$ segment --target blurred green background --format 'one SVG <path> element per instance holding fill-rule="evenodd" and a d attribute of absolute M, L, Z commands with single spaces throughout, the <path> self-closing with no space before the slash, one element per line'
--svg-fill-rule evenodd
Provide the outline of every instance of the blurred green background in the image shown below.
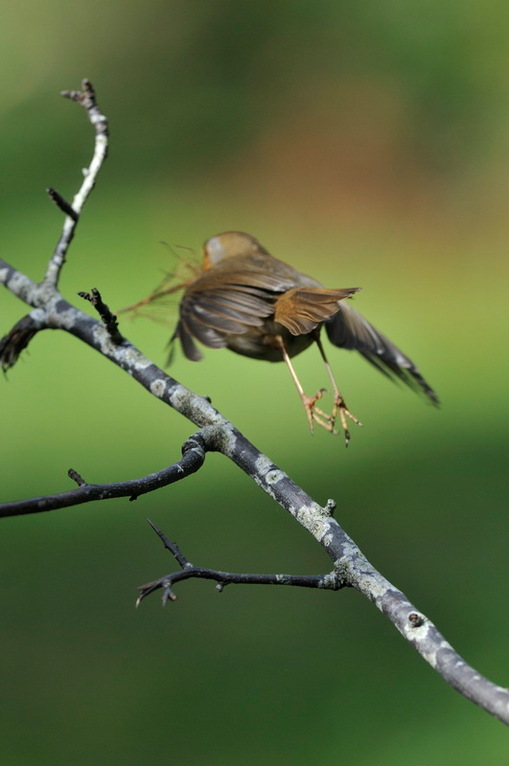
<path fill-rule="evenodd" d="M 206 237 L 230 228 L 253 232 L 274 254 L 333 287 L 363 286 L 355 306 L 414 358 L 443 400 L 440 412 L 385 380 L 355 355 L 333 350 L 330 357 L 350 407 L 366 425 L 354 431 L 350 448 L 322 431 L 311 437 L 285 366 L 258 363 L 224 352 L 207 351 L 203 364 L 188 363 L 178 354 L 171 372 L 186 385 L 204 394 L 254 442 L 319 501 L 336 498 L 339 519 L 375 565 L 427 613 L 468 661 L 502 686 L 508 683 L 507 393 L 508 18 L 498 2 L 330 1 L 86 2 L 17 0 L 1 8 L 1 226 L 4 257 L 36 279 L 41 277 L 63 221 L 43 192 L 50 184 L 71 199 L 91 154 L 92 133 L 80 109 L 57 95 L 89 76 L 111 124 L 111 155 L 83 215 L 60 286 L 67 298 L 97 285 L 110 307 L 119 308 L 146 295 L 176 263 L 175 244 L 198 250 Z M 451 691 L 404 642 L 388 622 L 357 594 L 233 587 L 218 596 L 210 583 L 182 583 L 178 602 L 163 610 L 156 595 L 135 612 L 136 586 L 172 570 L 174 565 L 143 519 L 150 516 L 198 564 L 240 571 L 323 572 L 331 565 L 314 541 L 226 460 L 211 454 L 199 475 L 132 504 L 123 500 L 1 522 L 1 760 L 9 766 L 106 763 L 205 766 L 300 764 L 508 763 L 505 727 Z M 72 466 L 93 483 L 141 476 L 174 461 L 193 426 L 154 399 L 117 369 L 64 333 L 42 333 L 1 385 L 3 500 L 71 489 L 65 470 Z M 121 329 L 153 360 L 163 365 L 175 311 L 169 309 L 165 324 L 125 319 Z M 326 384 L 317 352 L 311 349 L 295 361 L 309 392 Z M 1 330 L 6 332 L 25 310 L 17 299 L 1 292 Z"/>

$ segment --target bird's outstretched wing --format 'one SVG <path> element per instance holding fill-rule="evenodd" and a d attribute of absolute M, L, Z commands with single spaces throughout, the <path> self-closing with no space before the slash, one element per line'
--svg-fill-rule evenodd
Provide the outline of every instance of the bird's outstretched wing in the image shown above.
<path fill-rule="evenodd" d="M 225 334 L 241 334 L 247 331 L 249 327 L 258 327 L 263 324 L 263 320 L 274 312 L 273 300 L 269 300 L 262 291 L 239 285 L 219 288 L 211 288 L 202 290 L 198 293 L 191 291 L 183 297 L 180 306 L 180 318 L 171 341 L 179 337 L 185 357 L 193 361 L 198 361 L 203 357 L 193 340 L 194 337 L 209 348 L 221 348 L 227 345 Z"/>
<path fill-rule="evenodd" d="M 210 348 L 220 348 L 228 345 L 228 335 L 241 335 L 248 332 L 250 328 L 261 327 L 267 319 L 272 318 L 295 335 L 307 334 L 338 311 L 339 301 L 355 292 L 354 288 L 343 290 L 329 290 L 280 261 L 277 270 L 268 269 L 265 262 L 258 264 L 256 258 L 239 256 L 233 269 L 232 260 L 221 262 L 212 268 L 204 271 L 186 290 L 179 306 L 179 321 L 170 343 L 179 337 L 185 357 L 196 362 L 203 357 L 194 342 L 194 338 Z"/>
<path fill-rule="evenodd" d="M 401 380 L 414 390 L 422 393 L 435 405 L 439 405 L 439 399 L 433 388 L 429 385 L 413 362 L 385 336 L 377 331 L 366 319 L 345 303 L 341 303 L 339 311 L 329 320 L 325 324 L 327 334 L 331 342 L 338 347 L 359 351 L 367 360 L 388 377 Z"/>

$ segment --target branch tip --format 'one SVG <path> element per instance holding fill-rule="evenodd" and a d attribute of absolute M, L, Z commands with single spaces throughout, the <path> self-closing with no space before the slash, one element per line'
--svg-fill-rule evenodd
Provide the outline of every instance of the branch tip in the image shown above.
<path fill-rule="evenodd" d="M 67 474 L 71 480 L 72 480 L 80 487 L 84 487 L 87 483 L 82 477 L 79 473 L 72 468 L 70 468 L 67 472 Z"/>
<path fill-rule="evenodd" d="M 174 557 L 182 568 L 185 569 L 191 567 L 192 569 L 192 564 L 187 559 L 181 551 L 176 543 L 170 540 L 152 521 L 147 518 L 146 520 L 154 531 L 162 541 L 164 546 Z"/>
<path fill-rule="evenodd" d="M 94 187 L 99 172 L 108 153 L 108 125 L 107 118 L 100 112 L 96 99 L 94 88 L 88 79 L 83 79 L 81 91 L 74 91 L 66 90 L 61 92 L 61 96 L 76 102 L 85 109 L 89 120 L 95 132 L 95 141 L 92 159 L 80 188 L 74 196 L 72 206 L 53 190 L 47 190 L 51 197 L 64 213 L 70 217 L 71 221 L 66 220 L 61 234 L 47 268 L 44 280 L 45 285 L 51 285 L 57 287 L 61 271 L 66 260 L 68 249 L 73 238 L 80 214 L 87 199 Z"/>
<path fill-rule="evenodd" d="M 47 187 L 46 191 L 50 198 L 63 213 L 71 217 L 73 221 L 77 222 L 79 217 L 78 213 L 73 209 L 71 204 L 57 191 L 51 187 Z"/>
<path fill-rule="evenodd" d="M 81 86 L 82 90 L 81 91 L 71 90 L 64 90 L 59 93 L 63 97 L 77 102 L 83 104 L 86 99 L 89 99 L 90 101 L 95 103 L 95 98 L 96 94 L 91 82 L 86 78 L 82 80 Z"/>
<path fill-rule="evenodd" d="M 95 97 L 95 90 L 91 82 L 88 78 L 84 78 L 82 81 L 82 90 L 87 93 L 90 97 Z"/>
<path fill-rule="evenodd" d="M 171 601 L 173 602 L 177 600 L 177 597 L 175 593 L 171 590 L 169 586 L 165 587 L 162 598 L 162 603 L 163 607 L 169 602 L 167 601 Z"/>

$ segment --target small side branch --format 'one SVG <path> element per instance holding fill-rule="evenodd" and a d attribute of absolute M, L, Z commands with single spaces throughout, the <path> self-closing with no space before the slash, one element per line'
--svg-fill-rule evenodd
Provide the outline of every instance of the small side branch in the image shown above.
<path fill-rule="evenodd" d="M 97 288 L 92 288 L 91 293 L 83 292 L 79 292 L 78 295 L 85 300 L 89 301 L 97 311 L 112 341 L 117 344 L 121 343 L 125 340 L 118 329 L 118 322 L 116 317 L 102 300 L 101 294 Z"/>
<path fill-rule="evenodd" d="M 84 108 L 95 131 L 95 141 L 93 157 L 89 167 L 83 171 L 84 179 L 71 205 L 58 191 L 52 188 L 47 189 L 50 198 L 65 215 L 63 230 L 54 252 L 49 261 L 44 279 L 41 283 L 34 282 L 11 266 L 0 258 L 0 282 L 28 304 L 33 306 L 35 310 L 18 322 L 0 341 L 0 367 L 4 372 L 13 367 L 22 352 L 28 345 L 38 331 L 53 326 L 50 315 L 61 299 L 57 289 L 60 274 L 83 207 L 95 184 L 99 172 L 108 153 L 108 125 L 106 117 L 99 110 L 94 89 L 89 81 L 85 79 L 82 83 L 82 91 L 66 91 L 61 94 L 79 104 Z M 106 325 L 111 339 L 115 343 L 121 343 L 123 339 L 116 327 L 116 321 L 109 311 L 109 316 Z"/>
<path fill-rule="evenodd" d="M 342 554 L 335 560 L 333 573 L 317 576 L 308 576 L 231 573 L 192 565 L 175 543 L 171 541 L 149 520 L 151 526 L 181 567 L 181 571 L 174 572 L 141 586 L 136 605 L 154 591 L 162 589 L 162 605 L 177 599 L 172 588 L 175 583 L 192 578 L 214 580 L 220 592 L 227 584 L 249 584 L 280 585 L 337 590 L 346 587 L 353 587 L 374 603 L 388 618 L 403 636 L 444 680 L 461 694 L 505 723 L 509 725 L 509 689 L 495 684 L 483 676 L 463 659 L 447 641 L 430 619 L 416 608 L 399 589 L 394 586 L 375 569 L 341 527 L 331 520 L 331 532 L 334 527 L 334 549 Z"/>
<path fill-rule="evenodd" d="M 185 556 L 175 542 L 171 541 L 154 523 L 147 519 L 150 525 L 163 542 L 164 546 L 174 557 L 182 569 L 139 587 L 140 594 L 136 602 L 137 607 L 143 599 L 156 590 L 163 589 L 162 599 L 163 607 L 169 601 L 175 601 L 177 597 L 171 588 L 175 583 L 189 579 L 202 579 L 211 580 L 217 582 L 216 589 L 220 593 L 228 584 L 249 585 L 278 585 L 335 590 L 348 587 L 348 583 L 340 580 L 336 573 L 321 575 L 257 574 L 235 573 L 194 566 Z"/>
<path fill-rule="evenodd" d="M 56 205 L 65 215 L 70 217 L 77 222 L 79 217 L 77 212 L 73 209 L 69 202 L 63 198 L 61 194 L 54 189 L 49 186 L 46 190 L 50 198 Z"/>
<path fill-rule="evenodd" d="M 73 468 L 68 471 L 69 477 L 78 484 L 78 489 L 73 490 L 63 493 L 8 503 L 0 504 L 0 518 L 44 512 L 77 505 L 96 500 L 102 500 L 123 497 L 128 497 L 132 501 L 141 495 L 161 488 L 185 478 L 200 469 L 204 462 L 207 449 L 204 437 L 198 432 L 189 438 L 182 447 L 182 459 L 162 470 L 137 479 L 120 482 L 96 485 L 87 483 Z"/>
<path fill-rule="evenodd" d="M 73 238 L 83 206 L 95 185 L 98 174 L 107 155 L 109 134 L 106 117 L 102 114 L 97 103 L 95 91 L 89 80 L 83 79 L 81 91 L 62 91 L 62 96 L 76 102 L 84 108 L 91 123 L 95 130 L 95 145 L 93 157 L 89 167 L 83 170 L 84 179 L 82 184 L 71 204 L 64 199 L 60 193 L 51 188 L 47 190 L 50 197 L 66 215 L 61 235 L 48 265 L 44 280 L 46 284 L 57 287 L 61 270 L 64 264 L 69 246 Z"/>

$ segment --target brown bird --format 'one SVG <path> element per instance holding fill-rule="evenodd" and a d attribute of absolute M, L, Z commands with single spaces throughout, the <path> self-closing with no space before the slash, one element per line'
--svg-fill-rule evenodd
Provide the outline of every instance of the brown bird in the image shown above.
<path fill-rule="evenodd" d="M 348 410 L 334 378 L 320 338 L 321 326 L 325 326 L 330 341 L 338 347 L 357 350 L 380 371 L 390 378 L 402 381 L 414 390 L 423 394 L 436 406 L 439 402 L 438 397 L 409 358 L 344 301 L 361 288 L 327 289 L 315 280 L 274 257 L 252 236 L 243 232 L 229 231 L 210 238 L 204 243 L 202 267 L 193 277 L 171 287 L 157 290 L 150 296 L 121 311 L 134 311 L 180 290 L 185 289 L 179 307 L 179 319 L 169 345 L 179 338 L 185 357 L 195 362 L 203 359 L 194 339 L 211 348 L 227 348 L 242 355 L 273 362 L 285 361 L 305 408 L 311 431 L 314 422 L 335 433 L 335 423 L 339 414 L 347 445 L 350 437 L 347 419 L 359 424 L 359 420 Z M 290 359 L 309 347 L 314 341 L 317 345 L 333 388 L 334 399 L 331 415 L 327 414 L 315 405 L 325 391 L 323 387 L 311 398 L 305 394 Z"/>
<path fill-rule="evenodd" d="M 206 240 L 203 250 L 203 266 L 197 276 L 179 287 L 185 288 L 179 307 L 179 319 L 170 343 L 178 338 L 187 360 L 198 361 L 203 357 L 195 343 L 195 339 L 210 348 L 227 348 L 241 355 L 273 362 L 284 361 L 287 365 L 306 411 L 311 431 L 315 422 L 333 433 L 336 419 L 339 414 L 347 445 L 349 438 L 347 419 L 359 424 L 358 420 L 348 409 L 333 376 L 320 339 L 320 332 L 323 325 L 332 344 L 342 348 L 357 350 L 380 371 L 422 393 L 434 404 L 438 405 L 438 398 L 412 361 L 344 301 L 361 288 L 327 289 L 315 280 L 274 257 L 252 236 L 242 232 L 228 231 Z M 317 345 L 333 388 L 334 400 L 331 415 L 326 414 L 315 405 L 326 389 L 310 397 L 305 394 L 290 359 L 310 346 L 314 341 Z"/>

